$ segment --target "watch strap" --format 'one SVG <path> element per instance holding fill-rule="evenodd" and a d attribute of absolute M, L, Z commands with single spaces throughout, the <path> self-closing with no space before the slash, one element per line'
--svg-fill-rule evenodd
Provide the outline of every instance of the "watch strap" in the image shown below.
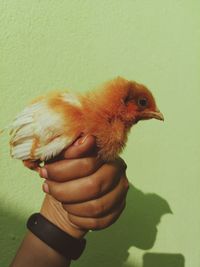
<path fill-rule="evenodd" d="M 83 252 L 85 248 L 86 244 L 86 240 L 82 238 L 83 239 L 78 239 L 68 234 L 55 225 L 47 219 L 41 214 L 40 213 L 36 213 L 32 215 L 31 215 L 27 222 L 27 228 L 35 235 L 41 240 L 47 244 L 47 245 L 55 250 L 66 258 L 75 260 L 79 258 Z"/>

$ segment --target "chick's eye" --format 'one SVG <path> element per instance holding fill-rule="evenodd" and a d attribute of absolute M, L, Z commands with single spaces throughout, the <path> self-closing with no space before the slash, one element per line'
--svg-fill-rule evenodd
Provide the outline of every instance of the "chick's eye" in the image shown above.
<path fill-rule="evenodd" d="M 146 107 L 148 103 L 147 99 L 145 98 L 139 98 L 138 101 L 138 105 L 141 107 Z"/>

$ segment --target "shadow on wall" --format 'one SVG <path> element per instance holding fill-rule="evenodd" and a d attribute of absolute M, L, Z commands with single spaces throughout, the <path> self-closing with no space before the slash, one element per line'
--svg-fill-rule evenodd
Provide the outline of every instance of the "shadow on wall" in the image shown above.
<path fill-rule="evenodd" d="M 111 227 L 105 230 L 89 233 L 87 237 L 87 249 L 79 261 L 73 263 L 71 267 L 87 267 L 91 266 L 100 267 L 123 267 L 121 266 L 132 267 L 184 267 L 184 257 L 179 254 L 164 254 L 148 253 L 144 254 L 143 262 L 143 266 L 140 266 L 133 264 L 124 265 L 129 255 L 128 251 L 131 245 L 143 250 L 152 248 L 155 242 L 157 234 L 157 226 L 160 222 L 161 216 L 168 213 L 172 213 L 167 201 L 155 194 L 145 194 L 139 190 L 132 186 L 131 185 L 129 190 L 126 209 L 120 219 Z M 8 266 L 11 261 L 20 242 L 23 237 L 25 230 L 25 220 L 19 218 L 16 214 L 11 214 L 0 206 L 0 267 Z"/>
<path fill-rule="evenodd" d="M 107 267 L 120 267 L 124 266 L 131 267 L 185 267 L 182 263 L 184 258 L 180 255 L 176 256 L 175 254 L 145 254 L 143 266 L 134 265 L 134 263 L 131 265 L 124 264 L 128 258 L 129 254 L 128 251 L 131 246 L 134 246 L 140 249 L 145 250 L 152 248 L 155 242 L 157 234 L 157 227 L 163 214 L 172 213 L 169 205 L 166 200 L 155 194 L 146 194 L 131 185 L 128 194 L 126 209 L 120 219 L 111 227 L 103 231 L 89 233 L 87 239 L 88 243 L 86 253 L 81 257 L 81 261 L 73 264 L 74 267 L 84 266 Z M 175 265 L 167 265 L 170 259 L 174 261 Z"/>

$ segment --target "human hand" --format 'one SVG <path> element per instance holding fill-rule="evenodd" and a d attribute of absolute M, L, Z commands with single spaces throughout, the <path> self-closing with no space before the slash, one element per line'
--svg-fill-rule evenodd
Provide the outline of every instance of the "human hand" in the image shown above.
<path fill-rule="evenodd" d="M 105 228 L 109 226 L 117 220 L 125 206 L 125 200 L 128 187 L 128 181 L 125 172 L 126 166 L 121 157 L 111 162 L 102 162 L 97 156 L 94 136 L 87 136 L 79 139 L 71 146 L 63 152 L 58 161 L 54 161 L 46 164 L 39 170 L 40 176 L 46 179 L 42 189 L 47 193 L 40 212 L 48 219 L 60 228 L 75 237 L 80 238 L 89 230 L 97 230 Z"/>

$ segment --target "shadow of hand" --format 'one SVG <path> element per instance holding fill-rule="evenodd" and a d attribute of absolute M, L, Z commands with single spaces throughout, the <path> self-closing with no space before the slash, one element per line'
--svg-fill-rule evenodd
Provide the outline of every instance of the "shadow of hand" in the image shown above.
<path fill-rule="evenodd" d="M 81 263 L 77 262 L 75 266 L 83 266 L 108 267 L 112 266 L 121 267 L 128 257 L 128 249 L 132 246 L 142 249 L 149 249 L 153 247 L 157 234 L 157 226 L 160 222 L 161 216 L 168 213 L 172 213 L 167 201 L 157 195 L 152 193 L 146 194 L 131 185 L 128 194 L 126 208 L 120 219 L 111 227 L 103 231 L 88 234 L 87 238 L 88 242 L 86 253 L 83 255 Z"/>

